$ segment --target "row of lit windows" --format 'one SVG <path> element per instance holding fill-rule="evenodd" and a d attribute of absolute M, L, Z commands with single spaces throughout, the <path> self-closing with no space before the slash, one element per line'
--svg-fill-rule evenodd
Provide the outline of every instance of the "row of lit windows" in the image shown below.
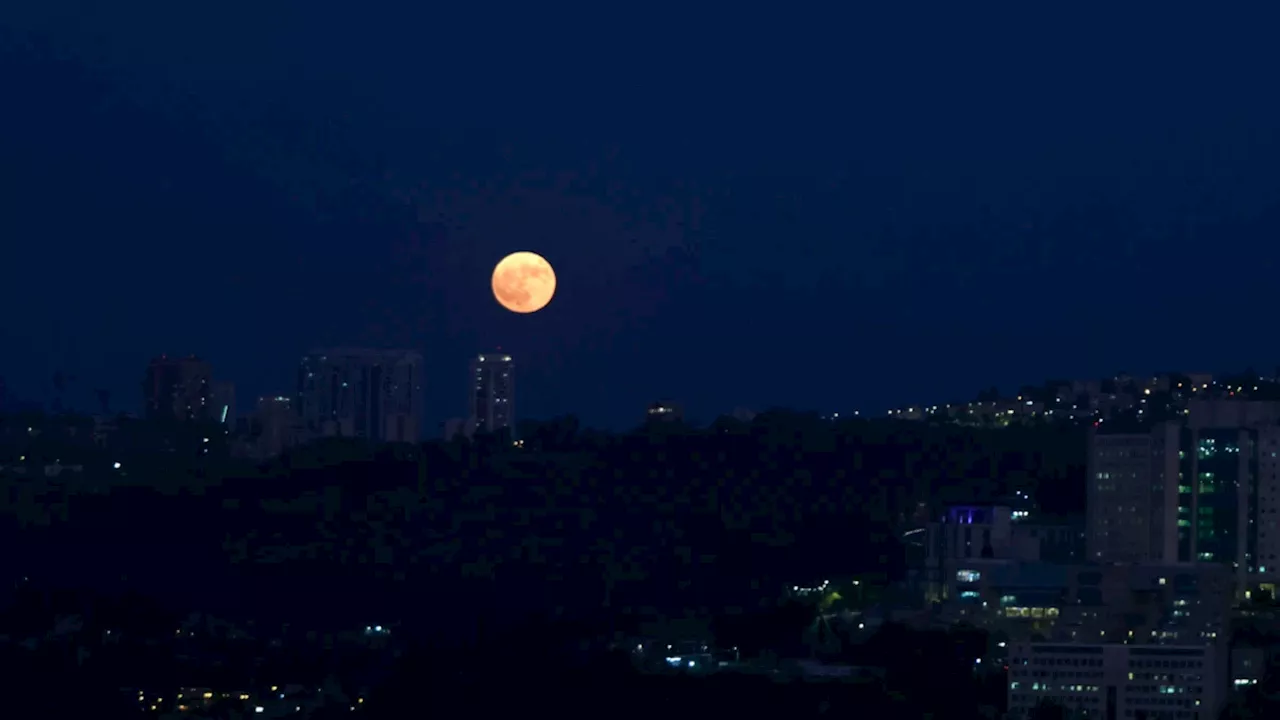
<path fill-rule="evenodd" d="M 1101 679 L 1104 675 L 1102 671 L 1051 670 L 1024 670 L 1014 667 L 1009 670 L 1010 677 L 1019 678 L 1036 678 L 1069 679 Z"/>
<path fill-rule="evenodd" d="M 1059 616 L 1059 609 L 1050 607 L 1049 608 L 1039 607 L 1008 607 L 1003 609 L 1006 617 L 1055 618 Z"/>
<path fill-rule="evenodd" d="M 1202 661 L 1198 660 L 1130 660 L 1129 665 L 1130 668 L 1161 668 L 1184 669 L 1202 669 L 1203 665 Z"/>
<path fill-rule="evenodd" d="M 1043 657 L 1044 656 L 1029 659 L 1025 658 L 1018 660 L 1013 660 L 1012 664 L 1050 666 L 1068 666 L 1077 667 L 1081 666 L 1092 667 L 1101 667 L 1103 663 L 1101 659 L 1095 658 L 1083 658 Z"/>
<path fill-rule="evenodd" d="M 1204 691 L 1203 685 L 1196 685 L 1179 684 L 1175 685 L 1128 685 L 1129 692 L 1136 693 L 1163 695 L 1171 695 L 1182 694 L 1201 695 Z"/>
<path fill-rule="evenodd" d="M 1078 684 L 1070 685 L 1065 684 L 1057 685 L 1036 682 L 1028 684 L 1027 689 L 1032 691 L 1047 692 L 1057 691 L 1082 693 L 1087 692 L 1099 692 L 1100 686 L 1095 685 L 1082 685 Z M 1018 681 L 1014 681 L 1009 684 L 1010 689 L 1015 690 L 1020 689 L 1024 683 Z"/>

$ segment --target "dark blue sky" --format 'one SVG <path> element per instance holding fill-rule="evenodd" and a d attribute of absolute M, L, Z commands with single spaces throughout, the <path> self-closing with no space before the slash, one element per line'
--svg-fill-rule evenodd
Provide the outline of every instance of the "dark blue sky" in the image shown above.
<path fill-rule="evenodd" d="M 1272 40 L 1276 19 L 1201 6 L 1199 13 L 1035 8 L 986 13 L 971 5 L 894 3 L 901 13 L 848 8 L 833 16 L 788 10 L 668 13 L 603 4 L 591 15 L 465 4 L 454 15 L 344 3 L 121 3 L 5 2 L 0 17 L 0 374 L 18 395 L 45 399 L 56 367 L 78 376 L 70 395 L 87 407 L 90 387 L 110 387 L 119 407 L 136 408 L 143 369 L 151 354 L 199 352 L 247 398 L 292 389 L 297 359 L 313 345 L 417 347 L 426 356 L 428 421 L 463 414 L 467 357 L 497 344 L 517 356 L 521 416 L 579 412 L 591 425 L 630 425 L 652 399 L 672 397 L 703 421 L 734 406 L 879 411 L 893 405 L 966 398 L 982 387 L 1131 370 L 1271 368 L 1280 361 L 1280 337 L 1273 330 L 1280 234 L 1280 46 Z M 489 294 L 488 271 L 505 253 L 534 249 L 557 266 L 560 293 L 545 311 L 529 317 L 502 312 Z"/>

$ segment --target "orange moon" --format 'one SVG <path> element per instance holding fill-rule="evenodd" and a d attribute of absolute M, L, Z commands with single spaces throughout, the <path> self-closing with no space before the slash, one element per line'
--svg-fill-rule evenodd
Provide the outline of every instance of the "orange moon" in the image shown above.
<path fill-rule="evenodd" d="M 553 298 L 556 288 L 556 278 L 553 268 L 547 260 L 533 252 L 522 251 L 510 254 L 501 260 L 494 269 L 491 282 L 493 294 L 498 302 L 505 308 L 513 312 L 524 314 L 536 312 L 545 307 Z"/>

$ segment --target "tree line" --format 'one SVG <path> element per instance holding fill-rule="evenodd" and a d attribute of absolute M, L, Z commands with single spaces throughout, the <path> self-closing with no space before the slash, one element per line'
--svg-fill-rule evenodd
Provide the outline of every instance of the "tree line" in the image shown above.
<path fill-rule="evenodd" d="M 135 456 L 128 486 L 70 497 L 65 519 L 37 532 L 23 532 L 25 544 L 56 554 L 69 574 L 83 572 L 104 581 L 175 587 L 178 569 L 196 563 L 217 583 L 230 606 L 256 584 L 278 587 L 269 597 L 293 598 L 355 587 L 404 599 L 412 586 L 442 602 L 456 596 L 463 607 L 504 603 L 542 611 L 646 615 L 656 612 L 713 614 L 728 608 L 752 608 L 776 597 L 781 587 L 822 576 L 876 572 L 893 579 L 904 569 L 900 534 L 933 515 L 945 501 L 996 501 L 1018 490 L 1037 495 L 1049 509 L 1071 513 L 1083 505 L 1084 437 L 1070 427 L 980 429 L 880 421 L 830 422 L 811 415 L 771 411 L 746 424 L 725 418 L 703 429 L 664 424 L 620 435 L 583 431 L 572 417 L 521 425 L 518 445 L 508 437 L 378 447 L 341 439 L 312 443 L 257 468 L 197 459 L 183 472 L 163 453 L 153 471 Z M 412 599 L 386 613 L 411 617 Z"/>

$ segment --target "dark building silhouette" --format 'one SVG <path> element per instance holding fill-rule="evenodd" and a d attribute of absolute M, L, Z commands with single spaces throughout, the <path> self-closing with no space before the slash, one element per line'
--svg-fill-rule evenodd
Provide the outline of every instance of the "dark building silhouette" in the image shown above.
<path fill-rule="evenodd" d="M 284 396 L 259 397 L 255 411 L 251 418 L 253 440 L 252 455 L 258 459 L 266 459 L 278 456 L 288 449 L 301 443 L 306 437 L 298 417 L 293 408 L 292 399 Z"/>
<path fill-rule="evenodd" d="M 295 409 L 310 437 L 352 437 L 387 442 L 416 442 L 419 438 L 422 410 L 422 356 L 415 351 L 342 348 L 315 351 L 303 358 L 299 371 L 298 391 Z"/>
<path fill-rule="evenodd" d="M 156 420 L 208 420 L 213 418 L 213 411 L 210 364 L 194 355 L 180 358 L 173 358 L 163 355 L 152 360 L 147 369 L 143 387 L 146 418 Z"/>
<path fill-rule="evenodd" d="M 470 385 L 469 412 L 467 427 L 468 433 L 509 430 L 514 422 L 514 368 L 512 356 L 501 353 L 478 354 L 471 362 L 469 380 Z"/>

